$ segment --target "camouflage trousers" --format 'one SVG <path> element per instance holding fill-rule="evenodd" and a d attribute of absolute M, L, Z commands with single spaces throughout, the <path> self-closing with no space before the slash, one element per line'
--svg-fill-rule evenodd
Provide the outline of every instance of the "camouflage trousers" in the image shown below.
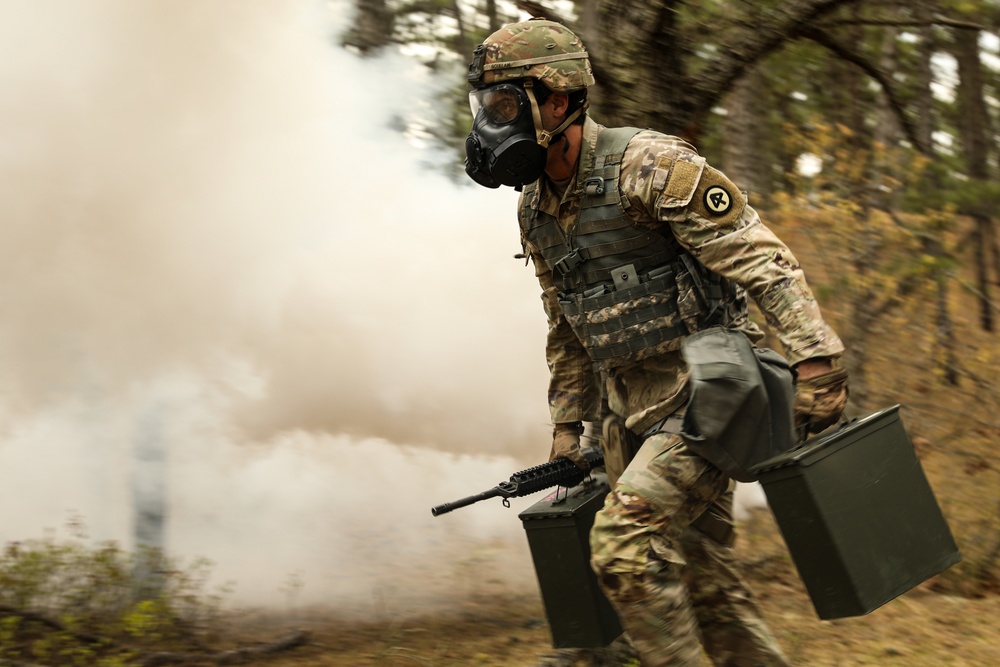
<path fill-rule="evenodd" d="M 712 537 L 690 525 L 708 510 L 731 526 L 733 495 L 729 476 L 690 451 L 679 436 L 660 432 L 646 439 L 597 514 L 591 535 L 592 563 L 602 586 L 641 657 L 643 667 L 692 666 L 702 665 L 703 649 L 714 665 L 732 667 L 765 667 L 789 665 L 759 613 L 749 589 L 734 567 L 731 529 Z"/>

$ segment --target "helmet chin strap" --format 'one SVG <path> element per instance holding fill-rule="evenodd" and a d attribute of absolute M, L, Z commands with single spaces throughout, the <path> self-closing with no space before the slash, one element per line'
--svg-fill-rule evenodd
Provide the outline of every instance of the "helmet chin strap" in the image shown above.
<path fill-rule="evenodd" d="M 539 108 L 536 98 L 533 91 L 533 82 L 530 78 L 523 82 L 523 86 L 528 97 L 530 103 L 536 134 L 537 143 L 544 148 L 548 148 L 549 144 L 577 119 L 586 110 L 589 105 L 589 101 L 573 112 L 555 129 L 551 131 L 545 130 L 543 126 Z"/>

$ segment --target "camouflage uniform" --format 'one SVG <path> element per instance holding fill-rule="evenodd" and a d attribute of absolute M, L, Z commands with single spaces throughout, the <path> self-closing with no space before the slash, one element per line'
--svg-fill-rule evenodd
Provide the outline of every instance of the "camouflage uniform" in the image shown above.
<path fill-rule="evenodd" d="M 680 437 L 665 431 L 649 435 L 610 493 L 591 534 L 593 564 L 608 598 L 613 602 L 646 667 L 699 664 L 702 646 L 716 665 L 787 665 L 732 563 L 732 481 L 713 465 L 690 451 Z M 619 186 L 625 210 L 636 226 L 670 236 L 705 267 L 738 286 L 726 307 L 725 323 L 757 341 L 764 335 L 747 317 L 746 296 L 754 298 L 793 364 L 814 357 L 837 357 L 844 351 L 840 339 L 825 323 L 794 255 L 761 221 L 739 190 L 681 139 L 646 130 L 632 138 L 623 158 Z M 688 374 L 676 339 L 662 346 L 656 354 L 629 365 L 596 375 L 591 359 L 561 310 L 552 271 L 525 237 L 525 250 L 533 260 L 548 320 L 547 359 L 551 374 L 549 400 L 553 423 L 598 420 L 602 393 L 596 377 L 603 376 L 608 405 L 634 433 L 642 434 L 686 404 Z M 536 210 L 554 216 L 563 232 L 571 236 L 579 216 L 582 191 L 601 126 L 586 118 L 578 172 L 563 194 L 544 176 L 519 208 L 523 234 L 526 214 Z M 690 526 L 708 510 L 727 529 L 709 534 Z M 711 195 L 720 191 L 730 198 L 726 206 L 712 204 Z M 695 297 L 682 290 L 678 304 Z"/>

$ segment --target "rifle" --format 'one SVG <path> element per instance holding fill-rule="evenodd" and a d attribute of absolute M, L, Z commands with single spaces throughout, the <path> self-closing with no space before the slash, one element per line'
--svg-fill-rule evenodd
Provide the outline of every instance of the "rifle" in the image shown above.
<path fill-rule="evenodd" d="M 580 483 L 588 474 L 568 459 L 560 457 L 548 462 L 512 474 L 508 480 L 500 483 L 495 487 L 484 492 L 449 503 L 432 507 L 432 515 L 435 516 L 494 497 L 501 497 L 504 507 L 510 507 L 509 498 L 525 496 L 555 486 L 571 487 Z M 603 451 L 592 448 L 583 450 L 583 454 L 593 469 L 604 464 Z"/>

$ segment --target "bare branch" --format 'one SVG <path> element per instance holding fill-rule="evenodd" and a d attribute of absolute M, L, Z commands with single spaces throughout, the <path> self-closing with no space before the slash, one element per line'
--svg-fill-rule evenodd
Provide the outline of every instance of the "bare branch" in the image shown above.
<path fill-rule="evenodd" d="M 946 274 L 955 280 L 963 288 L 971 294 L 982 300 L 982 303 L 987 307 L 1000 313 L 1000 305 L 997 304 L 988 299 L 979 288 L 958 276 L 954 271 L 950 271 Z"/>
<path fill-rule="evenodd" d="M 693 93 L 692 109 L 710 110 L 724 94 L 730 90 L 733 82 L 741 77 L 748 68 L 766 56 L 798 38 L 822 17 L 837 9 L 857 4 L 858 0 L 800 0 L 781 4 L 767 11 L 769 15 L 744 22 L 743 34 L 731 41 L 731 46 L 724 46 L 706 69 L 699 76 L 700 82 Z"/>
<path fill-rule="evenodd" d="M 160 652 L 151 654 L 142 659 L 139 663 L 142 667 L 158 667 L 162 665 L 174 665 L 190 663 L 203 663 L 208 662 L 221 665 L 242 664 L 252 659 L 287 651 L 307 644 L 309 639 L 308 633 L 298 632 L 272 642 L 253 646 L 245 647 L 209 654 L 202 654 L 167 652 Z"/>
<path fill-rule="evenodd" d="M 310 636 L 304 632 L 297 632 L 271 642 L 211 653 L 156 652 L 141 658 L 138 664 L 142 667 L 158 667 L 162 665 L 176 665 L 190 663 L 212 663 L 220 665 L 242 664 L 256 658 L 291 650 L 307 644 Z M 109 648 L 122 648 L 120 644 L 109 638 L 72 630 L 59 621 L 38 613 L 0 605 L 0 614 L 17 616 L 25 620 L 39 623 L 55 631 L 66 633 L 81 642 L 91 644 L 100 644 Z M 0 667 L 47 667 L 6 659 L 0 659 Z"/>
<path fill-rule="evenodd" d="M 928 150 L 920 138 L 916 128 L 905 112 L 905 105 L 900 99 L 890 79 L 873 63 L 863 55 L 841 43 L 822 30 L 810 29 L 803 30 L 803 36 L 808 38 L 823 46 L 841 58 L 856 65 L 878 82 L 886 96 L 890 107 L 898 119 L 903 130 L 910 142 L 922 153 L 926 154 Z"/>
<path fill-rule="evenodd" d="M 826 28 L 853 25 L 883 27 L 929 27 L 937 25 L 964 30 L 971 30 L 988 31 L 990 27 L 980 24 L 946 17 L 938 15 L 930 20 L 905 20 L 883 19 L 840 19 L 821 23 L 816 26 Z"/>

